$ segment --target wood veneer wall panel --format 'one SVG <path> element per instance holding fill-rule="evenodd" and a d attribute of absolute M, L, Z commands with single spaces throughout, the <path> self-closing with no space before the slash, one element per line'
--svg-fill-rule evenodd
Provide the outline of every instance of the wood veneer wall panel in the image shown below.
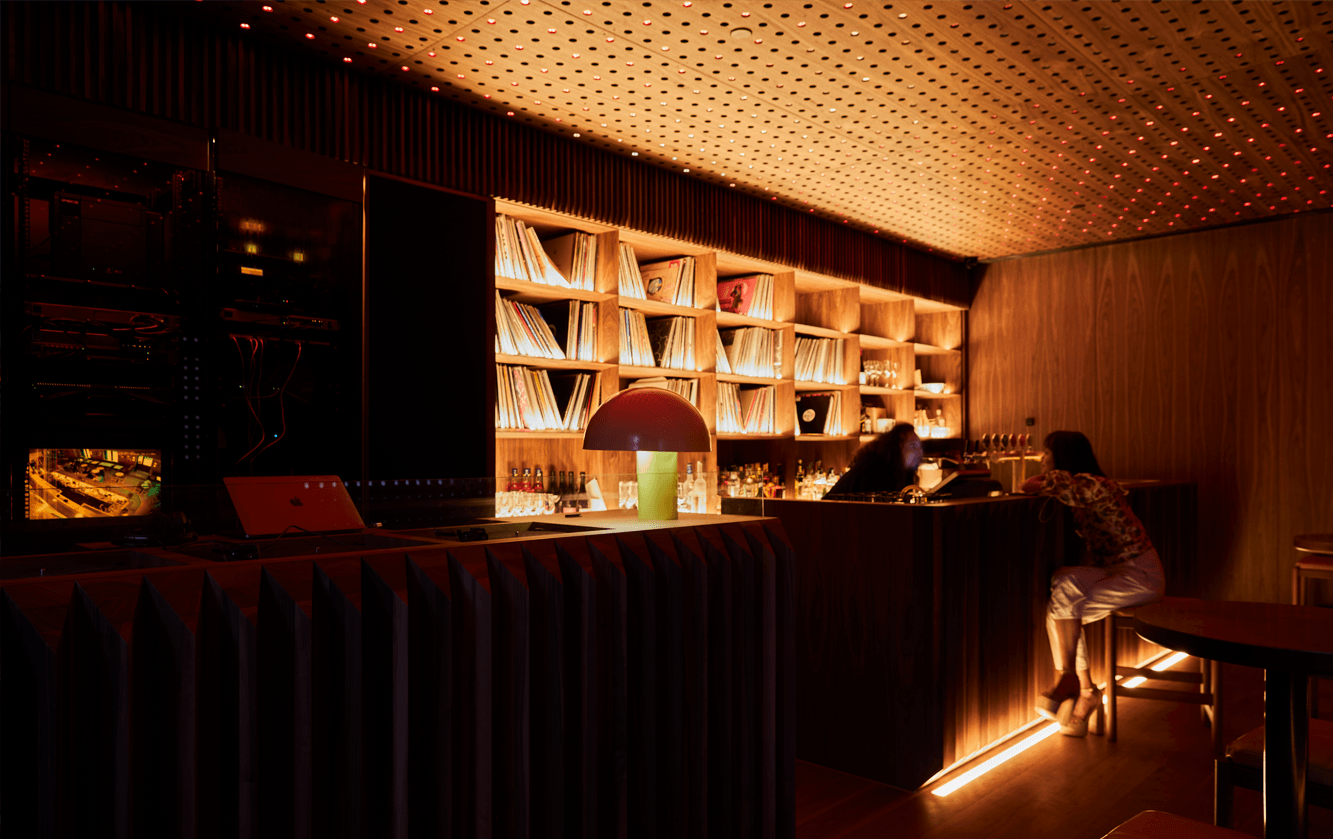
<path fill-rule="evenodd" d="M 1333 530 L 1333 369 L 1333 214 L 1320 214 L 1240 227 L 990 264 L 969 316 L 969 434 L 1023 430 L 1024 417 L 1036 417 L 1036 438 L 1056 428 L 1073 428 L 1089 434 L 1108 473 L 1125 477 L 1195 480 L 1199 486 L 1199 552 L 1209 570 L 1203 584 L 1206 597 L 1287 602 L 1294 534 Z"/>
<path fill-rule="evenodd" d="M 207 26 L 190 13 L 159 4 L 105 3 L 5 3 L 5 79 L 42 90 L 208 129 L 228 129 L 396 175 L 467 192 L 507 198 L 885 288 L 963 306 L 969 304 L 967 273 L 962 264 L 726 189 L 580 145 L 511 119 L 502 118 Z"/>

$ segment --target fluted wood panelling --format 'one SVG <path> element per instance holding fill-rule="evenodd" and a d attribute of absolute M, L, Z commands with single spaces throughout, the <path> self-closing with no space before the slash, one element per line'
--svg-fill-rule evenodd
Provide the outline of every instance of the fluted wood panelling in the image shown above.
<path fill-rule="evenodd" d="M 978 288 L 970 318 L 970 434 L 1024 430 L 1024 417 L 1036 417 L 1035 439 L 1054 429 L 1077 429 L 1089 434 L 1105 470 L 1118 477 L 1196 480 L 1199 486 L 1200 562 L 1208 596 L 1289 603 L 1293 535 L 1333 529 L 1333 213 L 1001 262 L 989 266 Z"/>
<path fill-rule="evenodd" d="M 526 125 L 417 92 L 397 84 L 328 65 L 214 29 L 164 4 L 78 3 L 5 3 L 5 78 L 45 91 L 76 97 L 209 129 L 228 129 L 365 166 L 379 171 L 475 194 L 491 195 L 573 214 L 958 305 L 967 305 L 967 274 L 962 265 L 743 194 L 580 145 Z"/>
<path fill-rule="evenodd" d="M 0 590 L 0 743 L 0 812 L 5 836 L 156 837 L 497 837 L 737 837 L 792 839 L 795 828 L 793 618 L 796 558 L 777 520 L 754 519 L 622 533 L 606 530 L 563 537 L 318 557 L 298 557 L 5 581 Z"/>

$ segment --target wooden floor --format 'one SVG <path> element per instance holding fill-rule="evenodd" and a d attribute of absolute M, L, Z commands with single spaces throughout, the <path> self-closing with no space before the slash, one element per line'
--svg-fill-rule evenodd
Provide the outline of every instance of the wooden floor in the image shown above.
<path fill-rule="evenodd" d="M 797 838 L 832 839 L 836 837 L 894 837 L 898 839 L 1028 839 L 1050 837 L 1061 839 L 1096 839 L 1143 809 L 1163 810 L 1211 823 L 1213 770 L 1208 729 L 1201 724 L 1198 707 L 1157 701 L 1121 700 L 1118 743 L 1111 744 L 1098 735 L 1082 739 L 1054 735 L 944 798 L 929 793 L 948 778 L 911 793 L 800 761 L 796 771 Z M 1227 665 L 1224 672 L 1224 736 L 1229 741 L 1262 723 L 1262 673 L 1256 670 Z M 1258 792 L 1236 790 L 1236 830 L 1262 837 L 1261 799 Z M 1333 811 L 1310 807 L 1310 839 L 1333 839 Z M 1333 680 L 1322 681 L 1321 716 L 1333 709 Z M 1196 667 L 1191 658 L 1174 669 Z"/>

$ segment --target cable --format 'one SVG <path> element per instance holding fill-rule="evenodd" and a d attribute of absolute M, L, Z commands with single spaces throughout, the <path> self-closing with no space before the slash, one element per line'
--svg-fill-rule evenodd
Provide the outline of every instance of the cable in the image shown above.
<path fill-rule="evenodd" d="M 285 435 L 286 430 L 285 417 L 285 402 L 283 398 L 288 385 L 299 363 L 302 352 L 302 342 L 296 341 L 297 353 L 292 366 L 283 384 L 278 393 L 279 398 L 280 412 L 282 420 L 282 431 L 273 441 L 264 446 L 265 447 L 255 454 L 255 458 L 274 445 L 281 441 Z"/>
<path fill-rule="evenodd" d="M 250 400 L 249 388 L 250 372 L 246 369 L 244 354 L 240 347 L 239 339 L 234 334 L 232 337 L 241 359 L 242 369 L 241 381 L 245 403 L 250 412 L 260 429 L 260 441 L 236 461 L 237 466 L 243 461 L 263 443 L 265 430 L 261 419 Z M 251 358 L 253 362 L 258 346 L 254 338 L 246 338 L 251 342 L 252 350 Z"/>

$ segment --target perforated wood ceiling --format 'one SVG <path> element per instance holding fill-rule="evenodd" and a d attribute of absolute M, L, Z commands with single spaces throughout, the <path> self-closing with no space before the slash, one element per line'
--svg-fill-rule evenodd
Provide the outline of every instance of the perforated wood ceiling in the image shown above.
<path fill-rule="evenodd" d="M 335 2 L 209 3 L 201 11 L 224 24 L 375 73 L 588 143 L 953 255 L 988 258 L 1126 239 L 1331 207 L 1333 153 L 1333 2 L 838 2 L 678 0 L 339 0 Z"/>

